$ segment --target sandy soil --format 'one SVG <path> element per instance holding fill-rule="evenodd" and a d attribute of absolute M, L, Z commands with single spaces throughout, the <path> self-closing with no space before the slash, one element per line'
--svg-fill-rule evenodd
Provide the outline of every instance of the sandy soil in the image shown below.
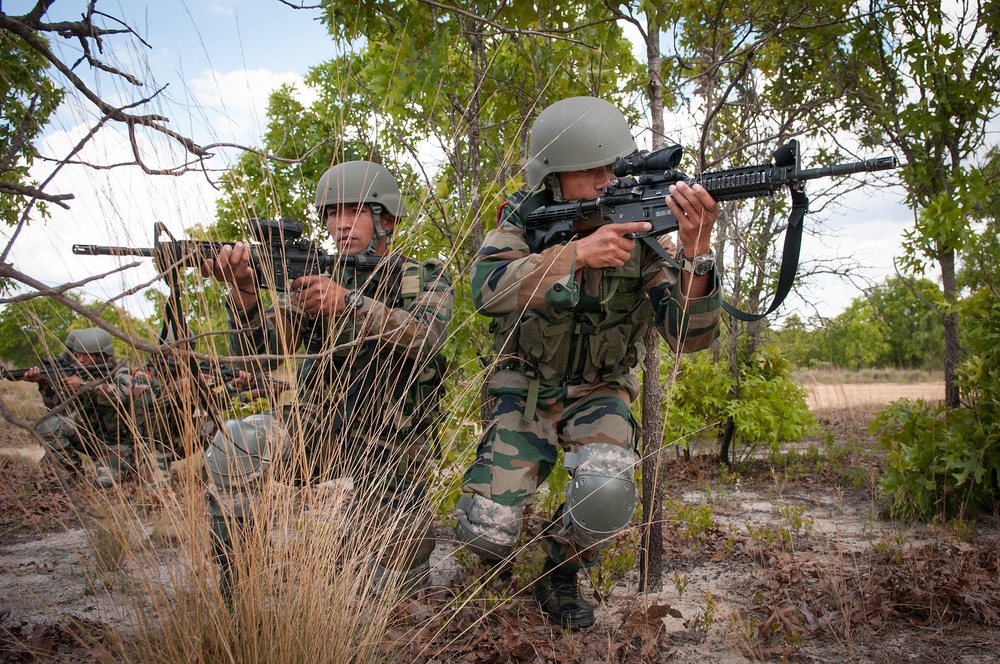
<path fill-rule="evenodd" d="M 812 410 L 839 409 L 850 407 L 880 405 L 904 398 L 913 400 L 940 401 L 945 398 L 945 384 L 942 382 L 905 384 L 901 383 L 856 383 L 831 385 L 827 384 L 819 384 L 807 385 L 808 397 L 807 402 Z"/>
<path fill-rule="evenodd" d="M 939 547 L 958 546 L 951 537 L 926 527 L 908 528 L 878 519 L 866 461 L 833 477 L 828 469 L 802 471 L 770 467 L 722 478 L 716 465 L 706 460 L 668 463 L 668 495 L 675 503 L 670 512 L 706 509 L 711 523 L 693 536 L 682 522 L 667 523 L 662 592 L 640 593 L 635 570 L 616 577 L 609 600 L 598 607 L 598 623 L 581 642 L 603 653 L 615 639 L 625 639 L 614 661 L 729 662 L 760 660 L 819 662 L 969 662 L 1000 661 L 1000 633 L 995 626 L 963 623 L 953 617 L 918 625 L 866 617 L 847 637 L 821 625 L 834 617 L 816 614 L 819 593 L 830 570 L 845 571 L 845 596 L 855 580 L 865 581 L 861 563 L 887 542 L 904 542 L 915 549 L 928 541 Z M 47 635 L 43 645 L 58 656 L 35 661 L 89 661 L 78 645 L 62 643 L 48 630 L 70 618 L 95 625 L 121 619 L 122 608 L 131 602 L 94 574 L 93 546 L 86 529 L 73 524 L 58 529 L 43 519 L 59 506 L 32 504 L 29 489 L 19 488 L 20 498 L 8 496 L 0 540 L 0 625 L 17 638 L 0 640 L 0 661 L 33 661 L 22 657 L 40 632 Z M 885 403 L 902 397 L 942 399 L 943 383 L 917 385 L 815 385 L 808 387 L 812 408 L 825 417 L 843 405 Z M 58 493 L 56 482 L 37 468 L 39 450 L 30 444 L 0 451 L 0 466 L 6 480 L 27 480 L 40 497 Z M 471 659 L 441 652 L 438 661 L 486 661 L 573 662 L 607 661 L 566 654 L 566 643 L 545 630 L 552 643 L 533 645 L 526 659 L 498 653 L 495 658 Z M 440 543 L 433 558 L 432 585 L 452 589 L 464 576 L 451 554 L 449 523 L 438 524 Z M 538 625 L 537 608 L 526 589 L 498 609 L 499 615 L 529 616 L 529 625 Z M 10 506 L 20 500 L 37 527 L 12 522 Z M 652 633 L 633 630 L 636 616 L 662 616 Z M 863 427 L 837 432 L 838 442 L 857 446 Z M 977 537 L 997 545 L 996 523 L 983 524 Z M 168 536 L 155 544 L 167 561 L 178 544 Z M 787 533 L 788 545 L 766 543 L 761 534 Z M 639 648 L 636 633 L 652 642 L 656 648 Z M 858 487 L 843 480 L 852 472 Z M 395 661 L 416 661 L 413 657 L 400 655 Z M 148 538 L 153 525 L 137 537 Z"/>

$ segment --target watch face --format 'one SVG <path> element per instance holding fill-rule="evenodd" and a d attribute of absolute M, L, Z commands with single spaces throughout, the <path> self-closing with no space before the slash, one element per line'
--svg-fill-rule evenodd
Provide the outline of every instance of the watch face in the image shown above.
<path fill-rule="evenodd" d="M 698 256 L 693 259 L 693 266 L 692 273 L 697 276 L 705 275 L 715 268 L 715 258 L 713 254 L 706 254 L 704 255 Z"/>
<path fill-rule="evenodd" d="M 363 298 L 360 294 L 355 291 L 349 291 L 345 296 L 345 305 L 350 308 L 357 309 L 361 307 L 363 303 Z"/>

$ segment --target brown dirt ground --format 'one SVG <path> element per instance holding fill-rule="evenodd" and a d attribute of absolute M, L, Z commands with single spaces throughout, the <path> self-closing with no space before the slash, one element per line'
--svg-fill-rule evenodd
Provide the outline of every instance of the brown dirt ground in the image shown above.
<path fill-rule="evenodd" d="M 878 518 L 878 460 L 866 427 L 872 408 L 900 397 L 937 399 L 943 396 L 943 385 L 862 385 L 810 386 L 810 403 L 835 443 L 826 448 L 824 435 L 775 463 L 757 459 L 725 472 L 707 455 L 667 461 L 662 591 L 641 593 L 635 569 L 614 574 L 594 628 L 571 636 L 545 625 L 528 588 L 531 572 L 518 568 L 513 583 L 502 590 L 508 599 L 488 608 L 472 603 L 459 610 L 451 599 L 474 579 L 475 572 L 452 563 L 449 522 L 441 522 L 432 580 L 435 592 L 403 611 L 401 622 L 388 633 L 384 646 L 385 662 L 725 662 L 760 661 L 841 662 L 1000 662 L 1000 557 L 996 516 L 978 523 L 972 535 L 940 527 L 903 525 Z M 123 599 L 92 576 L 94 550 L 50 464 L 30 458 L 0 461 L 0 661 L 92 662 L 106 647 Z M 22 455 L 34 445 L 4 430 L 0 435 Z M 618 551 L 635 544 L 634 534 L 625 533 Z M 159 545 L 168 559 L 172 545 L 168 538 Z M 594 601 L 593 584 L 586 584 L 586 595 Z M 538 529 L 541 519 L 531 518 L 529 529 Z"/>

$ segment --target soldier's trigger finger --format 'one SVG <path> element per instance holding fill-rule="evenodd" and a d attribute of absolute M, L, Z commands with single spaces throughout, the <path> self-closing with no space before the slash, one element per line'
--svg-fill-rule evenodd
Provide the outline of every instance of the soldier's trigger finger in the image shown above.
<path fill-rule="evenodd" d="M 647 232 L 652 230 L 652 225 L 648 222 L 627 222 L 629 223 L 613 224 L 609 224 L 605 227 L 611 227 L 619 236 L 630 239 L 636 233 Z"/>

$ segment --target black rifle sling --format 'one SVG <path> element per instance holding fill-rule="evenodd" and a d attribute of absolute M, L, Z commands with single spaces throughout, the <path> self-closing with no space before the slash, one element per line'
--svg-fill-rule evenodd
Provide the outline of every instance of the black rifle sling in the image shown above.
<path fill-rule="evenodd" d="M 759 320 L 770 314 L 784 301 L 794 282 L 799 260 L 804 216 L 808 209 L 808 199 L 803 189 L 791 188 L 792 206 L 786 231 L 781 264 L 779 270 L 778 285 L 770 306 L 765 312 L 757 314 L 746 313 L 723 300 L 722 308 L 733 317 L 745 322 L 751 322 Z M 674 268 L 680 271 L 681 267 L 673 257 L 669 255 L 655 237 L 643 236 L 643 241 L 658 255 Z"/>
<path fill-rule="evenodd" d="M 724 301 L 722 306 L 731 316 L 745 322 L 752 322 L 762 319 L 774 311 L 783 302 L 793 285 L 799 262 L 804 215 L 808 210 L 808 199 L 805 193 L 803 184 L 799 183 L 799 187 L 790 187 L 791 198 L 793 203 L 786 230 L 781 264 L 779 269 L 778 284 L 770 306 L 764 313 L 752 314 L 740 310 Z"/>

